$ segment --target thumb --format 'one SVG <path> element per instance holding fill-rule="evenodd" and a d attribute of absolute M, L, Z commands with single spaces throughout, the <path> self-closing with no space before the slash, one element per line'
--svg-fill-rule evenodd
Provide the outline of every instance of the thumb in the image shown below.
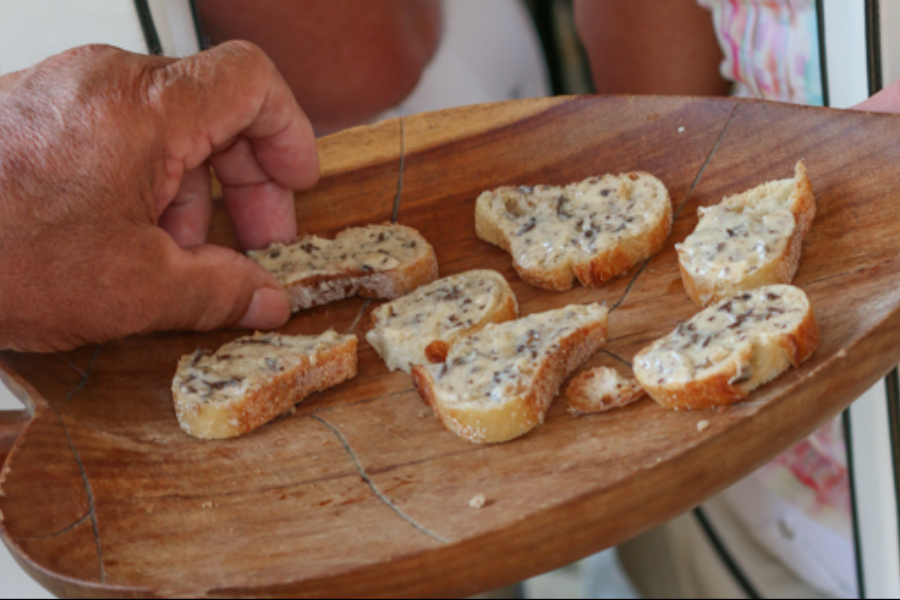
<path fill-rule="evenodd" d="M 184 330 L 207 331 L 234 326 L 246 329 L 272 330 L 283 325 L 292 317 L 288 296 L 280 283 L 268 272 L 246 257 L 232 250 L 212 245 L 181 249 L 165 235 L 167 247 L 162 276 L 158 279 L 162 284 L 158 289 L 157 316 L 153 323 L 153 330 Z"/>

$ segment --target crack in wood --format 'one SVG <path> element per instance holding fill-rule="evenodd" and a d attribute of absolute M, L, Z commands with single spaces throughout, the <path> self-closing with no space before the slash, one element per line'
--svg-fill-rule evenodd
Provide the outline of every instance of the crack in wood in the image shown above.
<path fill-rule="evenodd" d="M 607 355 L 621 363 L 622 363 L 633 369 L 632 363 L 628 361 L 614 353 L 607 350 L 600 349 L 600 352 Z"/>
<path fill-rule="evenodd" d="M 47 403 L 59 419 L 69 446 L 80 472 L 88 500 L 89 510 L 88 514 L 90 518 L 97 551 L 101 583 L 106 583 L 106 575 L 101 542 L 96 514 L 94 498 L 91 485 L 82 460 L 76 448 L 59 407 L 55 406 L 51 403 Z M 66 396 L 59 405 L 62 406 L 86 387 L 103 345 L 98 345 L 83 378 Z"/>
<path fill-rule="evenodd" d="M 60 406 L 64 406 L 70 399 L 83 390 L 87 384 L 96 362 L 99 356 L 102 345 L 97 345 L 88 366 L 86 371 L 82 371 L 73 365 L 71 366 L 82 375 L 82 379 L 80 381 L 64 398 L 60 403 Z"/>
<path fill-rule="evenodd" d="M 724 139 L 732 121 L 738 110 L 740 103 L 736 102 L 715 144 L 693 181 L 683 200 L 675 212 L 673 217 L 673 221 L 678 219 L 683 209 L 687 204 L 693 192 L 699 183 L 701 178 Z"/>
<path fill-rule="evenodd" d="M 369 298 L 364 303 L 356 317 L 353 322 L 347 333 L 350 334 L 355 330 L 373 299 Z"/>
<path fill-rule="evenodd" d="M 415 391 L 415 387 L 398 391 L 350 403 L 326 407 L 316 410 L 315 410 L 307 416 L 314 416 L 320 414 L 331 412 L 341 409 L 360 406 L 373 403 L 380 400 L 407 394 Z"/>
<path fill-rule="evenodd" d="M 717 140 L 706 159 L 691 184 L 682 201 L 674 213 L 673 218 L 673 225 L 680 215 L 683 209 L 687 204 L 693 192 L 722 142 L 737 111 L 740 104 L 736 102 Z M 620 307 L 624 302 L 640 276 L 642 275 L 649 263 L 655 259 L 659 254 L 652 256 L 644 262 L 627 286 L 620 299 L 611 307 L 609 312 L 611 313 Z"/>
<path fill-rule="evenodd" d="M 399 464 L 392 465 L 371 471 L 371 475 L 382 475 L 399 469 L 445 459 L 452 457 L 477 453 L 483 451 L 485 447 L 472 445 L 474 447 L 456 451 L 443 453 L 439 455 L 428 457 Z"/>
<path fill-rule="evenodd" d="M 330 423 L 318 416 L 312 414 L 309 418 L 318 422 L 331 431 L 343 446 L 356 468 L 360 476 L 377 498 L 417 531 L 428 536 L 437 541 L 444 544 L 449 544 L 448 540 L 434 533 L 418 523 L 398 507 L 378 489 L 375 483 L 371 479 L 362 466 L 349 443 L 340 431 Z"/>
<path fill-rule="evenodd" d="M 405 122 L 403 118 L 399 118 L 400 130 L 400 150 L 399 169 L 397 191 L 395 196 L 391 219 L 392 224 L 398 222 L 400 204 L 402 196 L 405 165 Z"/>
<path fill-rule="evenodd" d="M 640 276 L 644 271 L 652 259 L 653 258 L 645 260 L 627 286 L 619 300 L 609 309 L 609 313 L 612 313 L 622 305 Z"/>
<path fill-rule="evenodd" d="M 45 541 L 60 537 L 72 531 L 87 521 L 91 517 L 91 513 L 87 511 L 87 513 L 68 526 L 57 532 L 50 534 L 39 536 L 12 537 L 13 541 Z"/>
<path fill-rule="evenodd" d="M 76 365 L 70 360 L 61 353 L 57 353 L 56 356 L 62 360 L 65 364 L 71 368 L 77 373 L 83 377 L 85 376 L 85 371 L 84 371 Z"/>

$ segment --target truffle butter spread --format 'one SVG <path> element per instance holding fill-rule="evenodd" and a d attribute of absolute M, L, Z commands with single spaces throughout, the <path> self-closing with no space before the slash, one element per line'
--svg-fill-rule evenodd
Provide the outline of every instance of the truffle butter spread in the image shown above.
<path fill-rule="evenodd" d="M 213 354 L 198 350 L 190 361 L 183 362 L 173 381 L 173 388 L 177 389 L 184 400 L 201 403 L 226 402 L 237 399 L 267 383 L 275 376 L 298 367 L 303 361 L 315 367 L 317 354 L 345 343 L 355 337 L 351 335 L 339 335 L 333 329 L 317 336 L 288 336 L 273 334 L 262 334 L 241 338 L 222 347 Z"/>
<path fill-rule="evenodd" d="M 731 205 L 726 202 L 700 210 L 700 220 L 695 230 L 683 243 L 676 246 L 682 267 L 695 279 L 714 278 L 722 285 L 739 282 L 778 259 L 785 253 L 786 247 L 797 226 L 795 217 L 787 207 L 787 201 L 796 187 L 794 180 L 786 180 L 778 183 L 771 196 L 766 201 L 751 206 Z"/>
<path fill-rule="evenodd" d="M 634 368 L 638 380 L 644 385 L 685 384 L 695 380 L 702 380 L 721 363 L 737 356 L 742 357 L 739 372 L 727 383 L 737 385 L 751 380 L 754 374 L 750 365 L 754 349 L 769 336 L 787 333 L 797 329 L 810 313 L 810 306 L 804 291 L 790 285 L 774 285 L 743 293 L 704 310 L 688 321 L 680 324 L 675 331 L 657 341 L 636 356 Z"/>
<path fill-rule="evenodd" d="M 487 270 L 473 270 L 441 279 L 419 288 L 410 294 L 381 306 L 373 312 L 375 324 L 367 335 L 367 339 L 392 370 L 399 369 L 409 372 L 411 364 L 426 364 L 425 347 L 435 341 L 448 341 L 459 334 L 485 324 L 485 320 L 498 310 L 506 298 L 511 298 L 515 307 L 515 299 L 504 277 L 495 271 Z M 507 318 L 515 318 L 514 312 Z"/>
<path fill-rule="evenodd" d="M 563 308 L 527 316 L 520 319 L 499 324 L 490 324 L 479 331 L 458 341 L 451 347 L 445 363 L 437 365 L 426 365 L 442 403 L 458 407 L 469 404 L 501 403 L 528 392 L 543 363 L 561 348 L 568 338 L 583 328 L 606 322 L 608 313 L 606 306 L 592 305 L 573 305 Z"/>
<path fill-rule="evenodd" d="M 391 225 L 373 225 L 363 228 L 352 228 L 339 233 L 333 241 L 315 236 L 304 236 L 291 245 L 276 243 L 265 250 L 248 252 L 248 256 L 270 272 L 286 286 L 310 277 L 350 272 L 364 273 L 389 270 L 414 261 L 422 252 L 420 236 L 412 229 Z"/>
<path fill-rule="evenodd" d="M 502 188 L 482 194 L 479 203 L 487 203 L 491 212 L 496 215 L 500 228 L 509 241 L 511 253 L 517 264 L 525 268 L 551 269 L 564 265 L 583 262 L 613 247 L 639 238 L 670 215 L 670 201 L 663 185 L 654 177 L 644 174 L 635 180 L 628 175 L 594 177 L 562 187 L 540 185 L 534 187 Z"/>

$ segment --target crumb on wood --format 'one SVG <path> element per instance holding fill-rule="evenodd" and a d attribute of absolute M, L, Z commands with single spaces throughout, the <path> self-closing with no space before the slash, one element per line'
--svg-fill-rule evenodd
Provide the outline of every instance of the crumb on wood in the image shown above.
<path fill-rule="evenodd" d="M 319 457 L 320 456 L 316 455 L 311 459 L 314 461 L 318 461 Z"/>
<path fill-rule="evenodd" d="M 287 412 L 286 410 L 285 416 L 288 417 L 295 415 L 297 411 L 297 407 L 296 406 L 292 406 Z"/>
<path fill-rule="evenodd" d="M 427 418 L 428 414 L 424 412 L 420 412 L 417 416 L 420 420 Z"/>
<path fill-rule="evenodd" d="M 208 502 L 204 502 L 202 505 L 202 509 L 211 509 L 213 506 L 213 502 L 209 501 Z"/>
<path fill-rule="evenodd" d="M 711 423 L 707 420 L 703 420 L 699 422 L 698 422 L 696 426 L 698 432 L 702 432 L 709 428 L 710 424 Z"/>
<path fill-rule="evenodd" d="M 483 494 L 479 494 L 470 500 L 469 505 L 471 508 L 478 509 L 484 508 L 486 505 L 486 499 Z"/>
<path fill-rule="evenodd" d="M 685 131 L 685 127 L 683 126 L 682 126 L 678 128 L 678 133 L 683 133 Z"/>

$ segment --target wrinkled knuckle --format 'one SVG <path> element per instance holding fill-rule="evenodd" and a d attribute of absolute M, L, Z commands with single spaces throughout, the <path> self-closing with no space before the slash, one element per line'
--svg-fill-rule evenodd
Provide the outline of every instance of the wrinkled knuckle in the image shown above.
<path fill-rule="evenodd" d="M 142 102 L 151 108 L 159 108 L 163 106 L 169 81 L 168 70 L 166 67 L 149 67 L 144 69 L 138 82 L 138 93 Z"/>
<path fill-rule="evenodd" d="M 88 44 L 66 50 L 58 55 L 58 60 L 66 62 L 79 62 L 87 59 L 106 58 L 110 58 L 125 54 L 124 50 L 105 44 Z"/>
<path fill-rule="evenodd" d="M 272 72 L 275 68 L 274 64 L 265 52 L 257 45 L 247 41 L 241 40 L 237 40 L 227 42 L 218 47 L 235 59 L 240 66 L 256 72 Z"/>

